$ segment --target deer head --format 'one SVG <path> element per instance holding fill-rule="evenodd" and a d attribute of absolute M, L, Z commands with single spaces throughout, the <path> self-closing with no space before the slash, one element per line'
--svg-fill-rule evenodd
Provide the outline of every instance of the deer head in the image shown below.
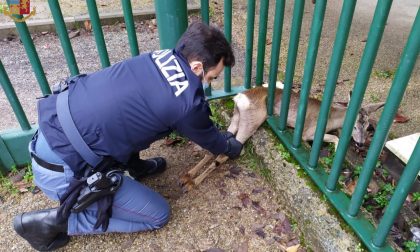
<path fill-rule="evenodd" d="M 364 106 L 360 109 L 357 117 L 356 122 L 353 128 L 352 135 L 353 139 L 358 147 L 362 147 L 364 144 L 368 136 L 369 118 L 372 113 L 383 107 L 385 103 L 383 102 L 379 102 L 381 103 L 375 103 Z"/>

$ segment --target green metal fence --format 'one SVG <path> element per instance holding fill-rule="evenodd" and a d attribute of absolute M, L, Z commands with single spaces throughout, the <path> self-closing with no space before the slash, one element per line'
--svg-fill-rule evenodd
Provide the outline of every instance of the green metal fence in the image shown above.
<path fill-rule="evenodd" d="M 361 60 L 338 148 L 329 174 L 318 162 L 329 113 L 355 9 L 356 0 L 344 0 L 338 25 L 333 49 L 325 83 L 325 92 L 322 99 L 320 115 L 312 147 L 309 151 L 301 143 L 303 127 L 309 93 L 311 87 L 326 8 L 327 0 L 317 0 L 313 14 L 295 130 L 286 129 L 286 124 L 297 55 L 305 1 L 295 0 L 288 52 L 283 95 L 280 116 L 273 116 L 274 92 L 277 75 L 286 0 L 276 0 L 270 63 L 269 70 L 268 123 L 278 137 L 359 237 L 371 251 L 392 251 L 386 240 L 391 227 L 420 169 L 420 139 L 417 144 L 392 197 L 377 228 L 368 222 L 359 211 L 377 160 L 387 137 L 391 125 L 406 88 L 419 53 L 420 45 L 420 11 L 418 11 L 399 64 L 383 111 L 365 161 L 359 181 L 351 199 L 337 189 L 337 184 L 351 136 L 352 129 L 362 102 L 388 17 L 392 0 L 382 0 L 378 1 L 366 44 Z M 20 125 L 21 129 L 0 133 L 0 171 L 9 169 L 14 165 L 23 165 L 30 161 L 26 147 L 30 138 L 36 129 L 36 125 L 30 125 L 25 115 L 6 72 L 0 58 L 0 82 Z M 155 0 L 161 48 L 172 48 L 187 26 L 186 0 Z M 210 100 L 232 95 L 251 87 L 254 27 L 256 12 L 256 0 L 247 0 L 247 13 L 244 81 L 242 86 L 231 86 L 231 68 L 225 68 L 224 88 L 220 90 L 205 90 Z M 48 0 L 56 28 L 71 75 L 77 75 L 79 72 L 58 0 Z M 256 86 L 262 85 L 263 79 L 269 0 L 261 0 L 259 6 L 259 21 L 256 63 Z M 41 64 L 25 22 L 15 24 L 43 94 L 49 94 L 50 90 Z M 86 0 L 102 68 L 110 65 L 102 29 L 95 0 Z M 121 0 L 132 57 L 139 54 L 138 45 L 130 0 Z M 226 37 L 230 42 L 232 34 L 232 0 L 224 0 L 224 29 Z M 209 0 L 201 0 L 201 15 L 204 22 L 210 23 Z"/>

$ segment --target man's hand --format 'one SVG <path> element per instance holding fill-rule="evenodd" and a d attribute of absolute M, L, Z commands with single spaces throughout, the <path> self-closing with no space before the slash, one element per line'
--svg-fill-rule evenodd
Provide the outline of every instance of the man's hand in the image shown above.
<path fill-rule="evenodd" d="M 238 141 L 233 137 L 231 137 L 227 139 L 227 146 L 228 144 L 227 150 L 224 154 L 230 158 L 231 159 L 235 159 L 239 157 L 242 149 L 243 148 L 243 144 Z"/>
<path fill-rule="evenodd" d="M 224 131 L 220 132 L 223 137 L 227 140 L 233 137 L 235 137 L 234 134 L 228 131 Z"/>

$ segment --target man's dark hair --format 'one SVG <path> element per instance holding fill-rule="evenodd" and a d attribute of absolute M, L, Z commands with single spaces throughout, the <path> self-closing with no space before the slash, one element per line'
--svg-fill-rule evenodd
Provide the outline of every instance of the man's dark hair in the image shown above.
<path fill-rule="evenodd" d="M 207 70 L 216 66 L 223 57 L 223 66 L 234 66 L 235 62 L 235 58 L 231 47 L 224 35 L 219 29 L 213 26 L 209 26 L 201 22 L 193 22 L 187 29 L 178 42 L 175 50 L 190 62 L 195 61 L 201 61 L 206 71 Z"/>

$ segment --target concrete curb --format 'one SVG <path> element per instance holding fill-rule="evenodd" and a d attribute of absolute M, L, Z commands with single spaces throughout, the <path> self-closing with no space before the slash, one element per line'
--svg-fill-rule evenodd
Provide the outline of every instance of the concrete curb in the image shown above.
<path fill-rule="evenodd" d="M 308 184 L 307 178 L 299 176 L 297 167 L 283 159 L 276 146 L 278 140 L 264 128 L 259 129 L 250 140 L 254 146 L 256 154 L 261 157 L 266 165 L 271 171 L 273 180 L 273 187 L 279 200 L 279 206 L 283 206 L 290 217 L 297 220 L 299 231 L 305 242 L 313 251 L 354 251 L 358 246 L 361 241 L 352 234 L 348 233 L 343 227 L 344 220 L 332 214 L 329 205 L 321 199 L 320 194 Z"/>
<path fill-rule="evenodd" d="M 26 23 L 30 32 L 30 33 L 45 32 L 43 31 L 55 32 L 55 27 L 54 22 L 52 18 L 48 19 L 38 19 L 30 20 Z M 117 22 L 124 22 L 123 12 L 111 12 L 107 13 L 100 13 L 101 25 L 111 25 Z M 67 29 L 72 29 L 80 27 L 83 27 L 83 22 L 90 19 L 88 15 L 78 15 L 80 16 L 68 17 L 63 18 L 65 23 L 66 23 Z M 0 25 L 0 39 L 4 39 L 11 35 L 18 35 L 14 22 L 8 22 Z M 139 10 L 134 9 L 133 12 L 134 20 L 138 21 L 150 19 L 155 17 L 155 13 L 154 9 Z M 188 7 L 188 14 L 197 13 L 200 9 L 200 5 L 194 4 Z"/>

